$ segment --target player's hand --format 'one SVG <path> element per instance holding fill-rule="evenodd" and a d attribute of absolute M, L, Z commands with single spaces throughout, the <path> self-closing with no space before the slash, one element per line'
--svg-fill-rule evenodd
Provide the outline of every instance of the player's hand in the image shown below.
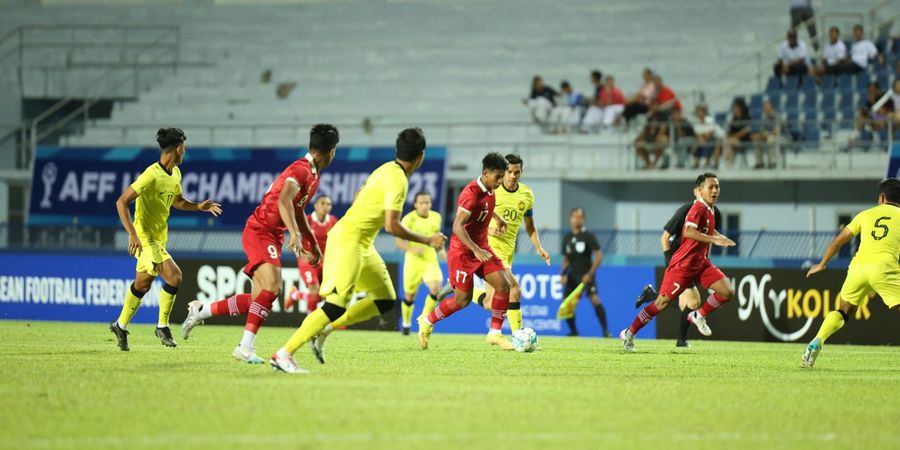
<path fill-rule="evenodd" d="M 128 245 L 128 253 L 133 256 L 137 257 L 140 256 L 142 249 L 142 244 L 140 240 L 136 234 L 129 234 Z"/>
<path fill-rule="evenodd" d="M 485 262 L 491 259 L 492 255 L 491 253 L 485 250 L 480 248 L 476 248 L 474 252 L 473 252 L 476 258 L 477 259 L 481 262 Z"/>
<path fill-rule="evenodd" d="M 319 245 L 313 245 L 309 253 L 309 259 L 308 263 L 313 266 L 318 266 L 322 260 L 322 254 Z"/>
<path fill-rule="evenodd" d="M 551 265 L 550 255 L 549 254 L 546 250 L 541 247 L 540 247 L 536 249 L 537 254 L 543 259 L 545 263 L 549 266 Z"/>
<path fill-rule="evenodd" d="M 496 234 L 498 236 L 505 234 L 507 229 L 507 222 L 503 219 L 498 216 L 498 217 L 494 218 L 497 223 Z"/>
<path fill-rule="evenodd" d="M 294 233 L 290 233 L 290 238 L 288 244 L 288 248 L 293 252 L 299 257 L 301 257 L 303 253 L 307 253 L 302 249 L 302 242 L 298 235 Z"/>
<path fill-rule="evenodd" d="M 593 282 L 594 275 L 592 274 L 586 274 L 582 277 L 581 282 L 581 283 L 585 284 L 589 284 L 592 282 Z"/>
<path fill-rule="evenodd" d="M 487 230 L 490 235 L 497 236 L 501 236 L 502 234 L 500 231 L 498 227 L 491 227 Z"/>
<path fill-rule="evenodd" d="M 218 203 L 216 203 L 209 199 L 207 199 L 198 205 L 198 210 L 208 212 L 214 216 L 214 217 L 218 217 L 222 212 L 221 205 Z"/>
<path fill-rule="evenodd" d="M 715 235 L 712 242 L 716 245 L 724 247 L 729 247 L 734 246 L 737 244 L 727 237 L 723 235 Z"/>
<path fill-rule="evenodd" d="M 566 286 L 568 283 L 568 276 L 566 275 L 561 275 L 560 278 L 560 283 L 562 286 Z"/>
<path fill-rule="evenodd" d="M 428 240 L 428 245 L 436 249 L 440 249 L 444 248 L 447 237 L 443 234 L 439 232 L 431 236 Z"/>
<path fill-rule="evenodd" d="M 420 247 L 415 247 L 411 249 L 414 254 L 418 256 L 423 256 L 424 254 L 424 248 Z"/>
<path fill-rule="evenodd" d="M 807 273 L 806 276 L 808 278 L 813 275 L 822 271 L 826 269 L 826 265 L 820 262 L 820 263 L 816 264 L 811 267 L 810 268 Z"/>

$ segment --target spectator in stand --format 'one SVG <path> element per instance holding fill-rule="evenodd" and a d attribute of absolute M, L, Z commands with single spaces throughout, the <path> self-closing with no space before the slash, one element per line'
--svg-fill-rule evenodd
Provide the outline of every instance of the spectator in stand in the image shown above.
<path fill-rule="evenodd" d="M 849 147 L 867 147 L 867 142 L 871 141 L 873 132 L 879 131 L 885 128 L 887 118 L 893 105 L 884 104 L 876 111 L 874 107 L 878 101 L 883 95 L 876 82 L 871 82 L 867 87 L 866 102 L 859 110 L 856 115 L 854 126 L 855 130 L 854 136 L 849 139 Z"/>
<path fill-rule="evenodd" d="M 637 93 L 626 101 L 625 107 L 622 116 L 625 120 L 627 125 L 633 119 L 639 115 L 647 113 L 651 104 L 656 96 L 656 86 L 653 79 L 654 75 L 650 68 L 645 68 L 642 74 L 643 82 L 642 86 L 638 89 Z"/>
<path fill-rule="evenodd" d="M 616 86 L 612 76 L 607 75 L 603 84 L 603 88 L 599 90 L 596 104 L 589 109 L 584 121 L 586 129 L 596 129 L 600 127 L 604 129 L 608 129 L 612 127 L 615 121 L 623 111 L 625 107 L 625 99 L 620 89 Z"/>
<path fill-rule="evenodd" d="M 602 72 L 595 70 L 590 73 L 590 80 L 595 89 L 593 97 L 590 100 L 590 105 L 584 117 L 583 123 L 582 132 L 596 131 L 602 122 L 603 114 L 603 109 L 600 103 L 601 101 L 600 97 L 604 87 L 602 81 Z"/>
<path fill-rule="evenodd" d="M 667 124 L 672 111 L 681 111 L 682 107 L 680 102 L 673 90 L 663 83 L 662 77 L 653 74 L 652 81 L 656 94 L 648 109 L 647 120 L 644 130 L 640 133 L 635 141 L 635 145 L 638 156 L 643 160 L 647 169 L 654 169 L 657 165 L 667 142 Z M 650 161 L 649 156 L 651 149 L 654 154 L 654 159 Z"/>
<path fill-rule="evenodd" d="M 791 29 L 796 31 L 800 25 L 806 22 L 810 40 L 813 44 L 814 51 L 818 52 L 818 46 L 816 25 L 814 20 L 812 20 L 815 14 L 812 5 L 812 0 L 790 0 Z"/>
<path fill-rule="evenodd" d="M 844 72 L 847 55 L 847 51 L 845 43 L 840 38 L 840 32 L 838 27 L 834 26 L 829 29 L 829 42 L 825 45 L 822 56 L 822 60 L 819 65 L 810 70 L 810 74 L 817 78 L 817 83 L 821 83 L 821 75 L 826 74 L 836 75 Z"/>
<path fill-rule="evenodd" d="M 582 93 L 574 91 L 569 81 L 563 80 L 560 87 L 563 95 L 566 101 L 566 105 L 559 107 L 567 109 L 560 115 L 565 121 L 567 117 L 569 130 L 579 130 L 582 123 L 582 118 L 589 101 Z"/>
<path fill-rule="evenodd" d="M 671 119 L 668 124 L 661 126 L 657 142 L 658 148 L 665 149 L 669 144 L 670 138 L 674 138 L 674 145 L 673 147 L 676 158 L 675 167 L 680 168 L 684 168 L 689 155 L 693 153 L 696 143 L 695 134 L 695 130 L 688 120 L 683 119 L 681 109 L 676 109 L 671 111 Z"/>
<path fill-rule="evenodd" d="M 893 127 L 896 131 L 900 125 L 900 79 L 895 79 L 892 85 L 891 97 L 890 98 L 885 105 L 886 111 L 889 111 L 889 115 L 892 119 Z"/>
<path fill-rule="evenodd" d="M 805 44 L 797 39 L 796 31 L 790 30 L 787 34 L 787 39 L 779 45 L 779 58 L 774 67 L 774 72 L 775 76 L 780 82 L 783 87 L 784 85 L 783 76 L 797 76 L 797 87 L 802 81 L 802 75 L 809 73 L 809 56 Z"/>
<path fill-rule="evenodd" d="M 733 117 L 729 125 L 725 145 L 725 161 L 727 165 L 732 166 L 734 162 L 735 155 L 739 154 L 743 155 L 747 148 L 751 139 L 751 119 L 749 115 L 749 109 L 746 103 L 743 99 L 737 99 L 733 102 L 732 109 Z"/>
<path fill-rule="evenodd" d="M 553 117 L 556 104 L 555 98 L 559 95 L 555 90 L 550 87 L 545 85 L 541 77 L 537 75 L 533 76 L 531 92 L 529 98 L 523 101 L 530 109 L 533 121 L 549 132 L 552 124 L 559 122 Z"/>
<path fill-rule="evenodd" d="M 884 64 L 884 58 L 877 48 L 871 40 L 865 39 L 863 26 L 858 24 L 853 27 L 854 42 L 851 46 L 850 53 L 850 63 L 846 65 L 846 71 L 850 73 L 857 73 L 865 71 L 871 61 L 876 60 L 880 64 Z"/>
<path fill-rule="evenodd" d="M 772 104 L 768 99 L 763 102 L 763 113 L 760 123 L 760 129 L 751 135 L 754 149 L 755 163 L 754 169 L 761 169 L 765 167 L 772 169 L 777 166 L 778 152 L 778 142 L 781 136 L 781 124 Z M 767 158 L 767 163 L 763 161 L 764 152 Z"/>
<path fill-rule="evenodd" d="M 694 158 L 693 169 L 699 169 L 701 159 L 704 159 L 703 167 L 710 168 L 717 168 L 718 164 L 718 156 L 720 153 L 720 143 L 725 134 L 722 129 L 708 113 L 706 105 L 698 105 L 695 109 L 696 122 L 694 128 L 696 143 L 693 154 Z M 715 155 L 715 161 L 711 164 L 713 155 Z"/>

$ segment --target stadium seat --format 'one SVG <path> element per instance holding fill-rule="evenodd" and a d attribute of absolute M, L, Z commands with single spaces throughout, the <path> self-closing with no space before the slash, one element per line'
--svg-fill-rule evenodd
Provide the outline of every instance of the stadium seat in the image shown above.
<path fill-rule="evenodd" d="M 828 91 L 833 90 L 836 86 L 836 77 L 832 74 L 823 74 L 821 82 L 821 89 Z"/>
<path fill-rule="evenodd" d="M 786 94 L 783 106 L 783 108 L 786 112 L 795 111 L 799 110 L 799 93 L 796 91 L 788 91 Z"/>
<path fill-rule="evenodd" d="M 781 91 L 781 84 L 779 80 L 774 76 L 770 76 L 767 81 L 766 92 L 770 94 L 775 93 Z"/>
<path fill-rule="evenodd" d="M 821 95 L 820 108 L 824 111 L 835 110 L 836 97 L 834 91 L 828 91 L 824 91 Z"/>
<path fill-rule="evenodd" d="M 853 86 L 852 79 L 850 75 L 845 74 L 841 74 L 838 78 L 837 86 L 842 92 L 852 90 Z"/>
<path fill-rule="evenodd" d="M 755 94 L 750 96 L 749 107 L 751 109 L 761 109 L 762 107 L 763 99 L 763 95 L 761 94 Z"/>
<path fill-rule="evenodd" d="M 806 110 L 812 109 L 816 109 L 817 105 L 817 93 L 814 91 L 809 91 L 804 93 L 803 108 Z"/>
<path fill-rule="evenodd" d="M 856 89 L 863 90 L 867 89 L 869 81 L 869 74 L 865 72 L 862 72 L 855 75 L 856 84 Z"/>

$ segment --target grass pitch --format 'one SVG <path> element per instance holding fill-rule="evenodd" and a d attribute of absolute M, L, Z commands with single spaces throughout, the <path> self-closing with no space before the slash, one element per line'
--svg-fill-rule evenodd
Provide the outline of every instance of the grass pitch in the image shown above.
<path fill-rule="evenodd" d="M 529 354 L 503 353 L 487 346 L 480 336 L 434 335 L 430 351 L 419 351 L 414 337 L 382 332 L 338 332 L 329 339 L 327 365 L 318 365 L 305 346 L 297 356 L 301 365 L 314 370 L 310 376 L 292 376 L 274 372 L 267 366 L 248 366 L 229 357 L 242 332 L 239 327 L 202 326 L 175 350 L 161 346 L 149 326 L 131 326 L 131 353 L 120 353 L 104 324 L 0 322 L 0 448 L 192 448 L 389 449 L 412 448 L 445 449 L 749 448 L 784 449 L 811 448 L 900 448 L 900 349 L 887 347 L 826 346 L 814 371 L 798 368 L 803 345 L 694 341 L 694 348 L 676 352 L 672 341 L 637 341 L 637 354 L 623 354 L 616 339 L 542 338 L 542 351 Z M 264 327 L 257 343 L 260 355 L 267 358 L 294 330 Z"/>

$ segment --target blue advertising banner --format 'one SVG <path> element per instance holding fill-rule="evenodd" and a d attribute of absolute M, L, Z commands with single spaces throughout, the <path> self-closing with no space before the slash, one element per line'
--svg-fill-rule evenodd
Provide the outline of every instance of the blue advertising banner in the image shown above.
<path fill-rule="evenodd" d="M 39 146 L 36 151 L 28 219 L 28 224 L 63 226 L 75 223 L 88 226 L 119 226 L 114 200 L 144 169 L 159 160 L 159 150 L 155 148 L 114 147 L 98 148 Z M 200 148 L 188 147 L 181 169 L 184 197 L 198 202 L 209 198 L 222 204 L 224 213 L 216 220 L 207 214 L 187 213 L 173 209 L 169 224 L 172 228 L 222 227 L 241 228 L 275 178 L 285 167 L 305 153 L 303 148 Z M 334 206 L 334 214 L 340 217 L 351 204 L 355 193 L 371 172 L 383 163 L 394 159 L 394 149 L 385 147 L 359 148 L 338 148 L 334 162 L 321 175 L 319 193 L 331 196 Z M 407 202 L 410 208 L 416 192 L 427 191 L 434 197 L 434 206 L 439 209 L 444 204 L 446 148 L 441 147 L 427 148 L 423 166 L 410 178 Z"/>
<path fill-rule="evenodd" d="M 540 264 L 526 265 L 514 265 L 513 272 L 522 290 L 521 300 L 524 326 L 533 328 L 539 335 L 556 336 L 569 334 L 566 322 L 556 320 L 556 313 L 563 299 L 563 287 L 559 282 L 560 267 L 557 263 L 550 266 Z M 610 331 L 614 336 L 633 321 L 637 313 L 633 303 L 645 285 L 653 282 L 655 274 L 652 266 L 632 267 L 601 267 L 597 274 L 598 293 L 606 311 Z M 491 314 L 473 302 L 466 308 L 435 326 L 435 333 L 487 333 Z M 578 303 L 575 316 L 577 326 L 581 336 L 601 337 L 602 332 L 591 301 L 585 295 Z M 423 286 L 418 289 L 414 317 L 418 316 L 427 295 L 427 289 Z M 640 333 L 639 338 L 656 338 L 656 327 L 646 327 Z M 446 264 L 441 262 L 442 272 L 446 274 Z M 395 280 L 396 284 L 403 285 L 402 280 Z M 418 326 L 413 322 L 413 331 Z M 503 325 L 508 330 L 508 322 Z"/>
<path fill-rule="evenodd" d="M 123 302 L 125 290 L 129 288 L 134 277 L 135 259 L 129 256 L 101 256 L 81 255 L 0 253 L 0 319 L 50 320 L 86 322 L 97 322 L 112 321 L 118 317 Z M 158 295 L 163 283 L 157 279 L 143 301 L 133 321 L 139 323 L 156 323 L 158 318 Z"/>

